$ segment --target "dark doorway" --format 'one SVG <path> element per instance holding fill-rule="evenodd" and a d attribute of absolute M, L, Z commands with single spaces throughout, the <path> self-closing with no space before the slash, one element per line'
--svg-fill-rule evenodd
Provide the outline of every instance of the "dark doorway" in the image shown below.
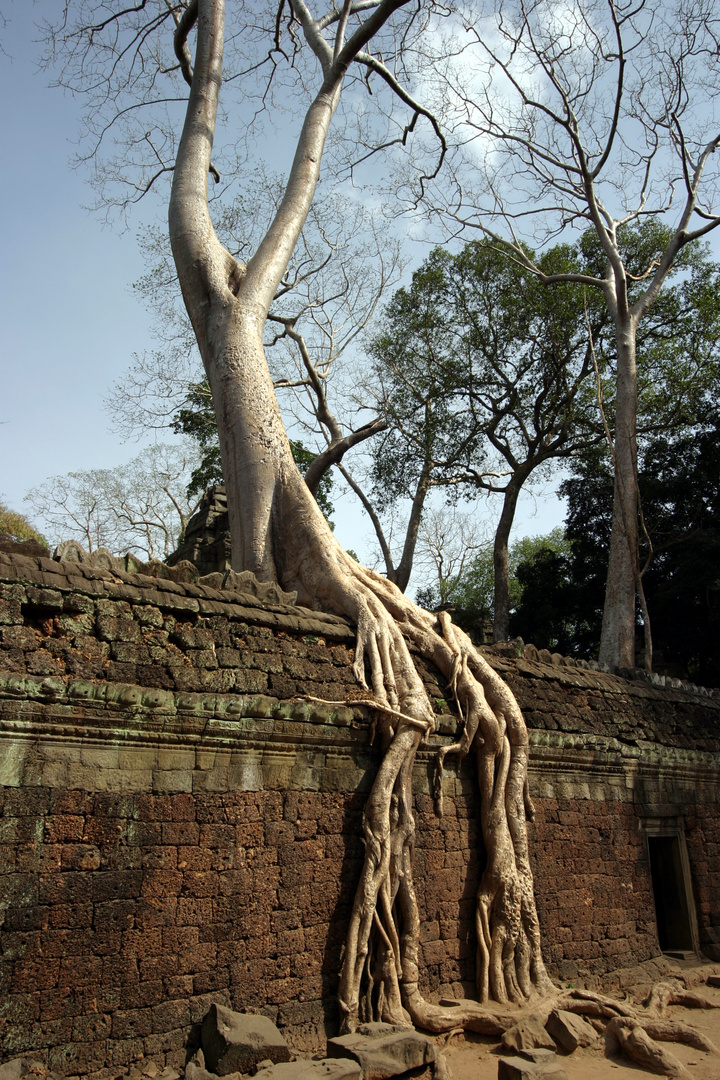
<path fill-rule="evenodd" d="M 693 944 L 687 893 L 682 863 L 679 836 L 647 836 L 659 943 L 662 951 L 693 951 Z"/>

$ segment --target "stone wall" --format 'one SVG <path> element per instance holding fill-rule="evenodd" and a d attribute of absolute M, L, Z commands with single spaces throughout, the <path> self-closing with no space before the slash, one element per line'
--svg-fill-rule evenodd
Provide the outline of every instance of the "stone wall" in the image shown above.
<path fill-rule="evenodd" d="M 353 704 L 352 629 L 343 620 L 298 608 L 271 590 L 221 590 L 222 576 L 185 582 L 76 563 L 0 554 L 0 891 L 2 971 L 0 1034 L 3 1057 L 30 1050 L 67 1075 L 150 1055 L 180 1065 L 189 1033 L 212 999 L 268 1011 L 298 1049 L 319 1049 L 337 1020 L 334 998 L 347 919 L 362 859 L 361 813 L 378 762 L 366 709 Z M 716 699 L 635 683 L 509 647 L 486 654 L 517 694 L 531 733 L 530 785 L 537 812 L 530 829 L 538 908 L 549 966 L 557 977 L 582 982 L 659 954 L 644 830 L 660 821 L 685 833 L 700 946 L 717 960 L 720 938 L 719 705 Z M 424 991 L 470 993 L 474 966 L 474 897 L 483 862 L 476 784 L 470 763 L 445 775 L 445 816 L 437 818 L 430 795 L 434 750 L 454 732 L 455 720 L 434 671 L 421 669 L 437 713 L 438 731 L 419 755 L 415 778 L 417 831 L 416 876 L 421 912 Z"/>

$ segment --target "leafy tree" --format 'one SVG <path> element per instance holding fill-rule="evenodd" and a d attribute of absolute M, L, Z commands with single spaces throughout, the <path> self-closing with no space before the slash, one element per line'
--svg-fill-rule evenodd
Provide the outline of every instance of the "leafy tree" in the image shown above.
<path fill-rule="evenodd" d="M 639 553 L 646 564 L 645 587 L 653 618 L 658 670 L 709 685 L 719 685 L 720 675 L 720 486 L 719 418 L 716 410 L 709 410 L 696 426 L 674 438 L 654 437 L 641 444 L 639 483 L 646 533 Z M 601 632 L 603 585 L 600 570 L 607 556 L 611 532 L 612 467 L 607 457 L 597 454 L 578 463 L 577 474 L 561 486 L 569 505 L 565 532 L 571 548 L 557 557 L 545 556 L 518 567 L 518 575 L 524 586 L 520 605 L 512 620 L 513 631 L 537 645 L 580 657 L 597 655 Z"/>
<path fill-rule="evenodd" d="M 720 141 L 715 105 L 720 87 L 715 13 L 702 0 L 652 5 L 577 0 L 568 18 L 559 19 L 557 6 L 530 0 L 501 2 L 482 27 L 470 5 L 434 44 L 449 126 L 453 130 L 452 183 L 445 177 L 427 196 L 453 232 L 478 229 L 548 286 L 579 284 L 603 303 L 614 329 L 616 362 L 613 399 L 614 513 L 609 555 L 600 657 L 614 668 L 634 664 L 635 597 L 644 605 L 639 549 L 637 433 L 638 371 L 641 366 L 637 337 L 685 247 L 720 226 L 718 150 Z M 548 243 L 569 227 L 593 230 L 603 258 L 597 269 L 548 270 L 522 244 L 523 235 Z M 637 272 L 632 271 L 622 247 L 622 231 L 629 223 L 672 220 L 672 226 Z M 647 664 L 651 663 L 649 621 L 645 610 Z"/>
<path fill-rule="evenodd" d="M 487 623 L 493 619 L 494 585 L 494 563 L 492 546 L 488 545 L 457 574 L 440 579 L 437 583 L 418 592 L 417 602 L 431 609 L 446 607 L 453 611 L 453 619 L 477 641 L 484 642 Z M 524 605 L 526 590 L 533 585 L 534 566 L 548 555 L 564 559 L 570 547 L 561 528 L 556 528 L 549 535 L 520 538 L 510 545 L 508 561 L 509 573 L 510 623 L 513 634 L 524 636 L 515 626 L 516 609 Z M 535 642 L 534 637 L 526 639 Z"/>
<path fill-rule="evenodd" d="M 544 476 L 562 460 L 584 455 L 604 437 L 597 401 L 598 379 L 607 423 L 615 425 L 614 390 L 617 360 L 615 327 L 602 303 L 578 284 L 547 289 L 524 267 L 508 259 L 488 240 L 466 245 L 456 257 L 438 249 L 414 276 L 410 289 L 398 291 L 386 313 L 386 323 L 371 345 L 382 390 L 382 405 L 389 427 L 373 448 L 375 499 L 382 507 L 402 497 L 413 499 L 402 563 L 407 575 L 424 500 L 432 487 L 443 486 L 452 493 L 484 490 L 503 494 L 503 502 L 494 542 L 494 597 L 484 610 L 494 611 L 494 640 L 507 638 L 513 599 L 510 593 L 509 538 L 519 491 L 534 475 Z M 684 246 L 659 297 L 638 329 L 636 345 L 639 371 L 638 437 L 641 444 L 655 433 L 686 430 L 717 383 L 720 333 L 720 268 L 703 244 Z M 627 225 L 618 231 L 618 244 L 629 273 L 642 278 L 643 269 L 668 242 L 669 229 L 652 220 Z M 606 258 L 593 230 L 586 231 L 575 246 L 557 245 L 536 261 L 549 272 L 554 267 L 597 273 Z M 630 300 L 643 286 L 640 280 L 630 288 Z"/>
<path fill-rule="evenodd" d="M 0 499 L 0 532 L 7 534 L 14 540 L 19 541 L 31 539 L 47 546 L 47 540 L 31 523 L 26 516 L 12 510 Z"/>
<path fill-rule="evenodd" d="M 484 491 L 503 494 L 503 505 L 494 540 L 494 638 L 507 639 L 510 607 L 508 545 L 519 493 L 531 476 L 545 475 L 552 462 L 568 457 L 600 437 L 593 395 L 593 355 L 588 329 L 600 340 L 606 319 L 599 307 L 591 308 L 579 286 L 548 291 L 518 262 L 507 259 L 490 240 L 468 243 L 456 256 L 438 248 L 414 275 L 410 288 L 399 291 L 389 305 L 382 330 L 370 345 L 381 390 L 381 408 L 389 429 L 373 446 L 374 497 L 385 506 L 405 496 L 413 501 L 398 585 L 407 584 L 423 504 L 431 487 L 444 487 L 453 499 L 464 493 Z M 582 252 L 560 244 L 539 259 L 548 270 L 581 266 Z"/>

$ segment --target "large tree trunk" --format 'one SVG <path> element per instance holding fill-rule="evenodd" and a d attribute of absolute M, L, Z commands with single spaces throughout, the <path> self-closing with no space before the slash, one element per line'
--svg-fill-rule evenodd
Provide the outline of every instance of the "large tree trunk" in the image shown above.
<path fill-rule="evenodd" d="M 494 605 L 493 642 L 507 641 L 509 635 L 509 616 L 510 612 L 509 589 L 509 539 L 516 510 L 518 497 L 526 476 L 521 477 L 516 473 L 506 488 L 501 515 L 495 534 L 493 553 L 494 579 Z"/>
<path fill-rule="evenodd" d="M 543 964 L 527 847 L 527 731 L 513 694 L 446 615 L 436 616 L 417 608 L 392 583 L 357 564 L 338 544 L 293 462 L 262 347 L 262 331 L 267 312 L 311 204 L 327 130 L 338 99 L 341 76 L 326 62 L 323 86 L 308 110 L 283 200 L 263 242 L 246 267 L 240 266 L 218 242 L 208 213 L 207 180 L 222 69 L 223 0 L 200 0 L 196 62 L 185 125 L 179 148 L 171 196 L 170 232 L 179 278 L 206 369 L 216 411 L 230 516 L 233 566 L 298 591 L 299 602 L 348 616 L 357 626 L 355 673 L 375 711 L 385 752 L 365 812 L 366 855 L 349 930 L 340 986 L 346 1028 L 353 1029 L 361 1016 L 405 1022 L 403 1007 L 420 1025 L 442 1031 L 458 1025 L 483 1030 L 499 1021 L 476 1006 L 446 1010 L 426 1004 L 418 990 L 419 918 L 412 879 L 413 824 L 411 779 L 417 746 L 434 728 L 434 713 L 414 663 L 408 642 L 435 664 L 452 686 L 462 722 L 460 738 L 439 756 L 439 796 L 445 755 L 466 755 L 478 733 L 478 771 L 487 866 L 478 895 L 478 984 L 480 999 L 519 1000 L 550 985 Z"/>
<path fill-rule="evenodd" d="M 638 495 L 636 430 L 637 414 L 636 324 L 633 318 L 629 313 L 624 320 L 617 319 L 617 383 L 614 456 L 615 478 L 612 527 L 599 659 L 613 669 L 635 667 L 635 607 L 638 549 Z"/>

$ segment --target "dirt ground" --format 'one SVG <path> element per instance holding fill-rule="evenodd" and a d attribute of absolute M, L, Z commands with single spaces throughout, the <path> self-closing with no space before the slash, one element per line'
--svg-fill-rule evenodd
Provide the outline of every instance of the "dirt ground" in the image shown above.
<path fill-rule="evenodd" d="M 453 1080 L 498 1080 L 498 1057 L 502 1055 L 499 1042 L 469 1033 L 451 1036 L 446 1052 Z M 596 1047 L 576 1050 L 572 1055 L 557 1054 L 570 1080 L 639 1080 L 652 1075 L 619 1054 L 606 1057 L 604 1039 L 600 1037 Z M 691 1009 L 675 1006 L 668 1006 L 666 1017 L 691 1024 L 705 1034 L 720 1050 L 720 989 L 698 986 L 692 990 L 719 1006 L 714 1009 Z M 720 1055 L 710 1055 L 678 1043 L 663 1043 L 687 1069 L 693 1080 L 720 1080 Z"/>

